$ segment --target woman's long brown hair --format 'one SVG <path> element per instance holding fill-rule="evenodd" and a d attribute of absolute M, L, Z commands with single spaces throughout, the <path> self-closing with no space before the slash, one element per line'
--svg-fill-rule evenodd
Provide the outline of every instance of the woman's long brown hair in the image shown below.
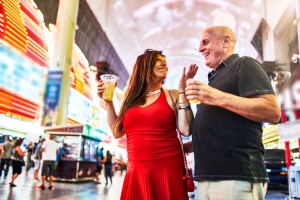
<path fill-rule="evenodd" d="M 13 147 L 21 146 L 21 144 L 22 144 L 24 139 L 22 138 L 18 138 L 14 143 Z"/>
<path fill-rule="evenodd" d="M 153 81 L 153 70 L 159 56 L 164 56 L 160 51 L 152 50 L 150 51 L 145 51 L 145 53 L 137 57 L 136 63 L 135 63 L 132 75 L 131 76 L 127 90 L 125 93 L 125 98 L 120 110 L 120 112 L 118 116 L 115 124 L 113 128 L 114 135 L 119 135 L 120 132 L 123 132 L 123 126 L 122 122 L 125 114 L 127 110 L 134 106 L 139 105 L 143 105 L 146 101 L 146 97 L 145 95 L 148 89 L 149 83 Z"/>

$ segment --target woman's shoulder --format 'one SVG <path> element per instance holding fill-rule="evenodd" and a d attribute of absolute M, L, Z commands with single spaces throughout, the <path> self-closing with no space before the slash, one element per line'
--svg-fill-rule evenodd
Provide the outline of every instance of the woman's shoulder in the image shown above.
<path fill-rule="evenodd" d="M 178 97 L 179 90 L 177 89 L 164 89 L 164 92 L 169 95 L 172 95 L 170 96 L 174 99 L 177 99 Z"/>
<path fill-rule="evenodd" d="M 179 91 L 178 89 L 163 89 L 165 93 L 169 93 L 167 94 L 171 93 L 172 96 L 174 96 L 178 95 Z"/>

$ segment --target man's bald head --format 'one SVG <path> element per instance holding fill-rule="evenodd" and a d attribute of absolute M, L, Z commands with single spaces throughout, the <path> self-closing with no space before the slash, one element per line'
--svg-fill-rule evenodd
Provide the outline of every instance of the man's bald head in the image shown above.
<path fill-rule="evenodd" d="M 234 53 L 234 49 L 236 42 L 236 38 L 234 32 L 229 28 L 225 26 L 213 26 L 208 28 L 207 28 L 203 31 L 201 35 L 200 40 L 199 52 L 201 52 L 205 59 L 205 62 L 208 67 L 216 69 L 222 61 L 223 61 L 227 58 Z"/>
<path fill-rule="evenodd" d="M 230 40 L 232 48 L 234 48 L 236 43 L 236 38 L 234 32 L 229 27 L 223 26 L 214 26 L 210 27 L 204 30 L 203 32 L 207 32 L 208 33 L 214 37 L 221 39 L 221 38 L 226 37 L 226 36 L 230 38 Z"/>

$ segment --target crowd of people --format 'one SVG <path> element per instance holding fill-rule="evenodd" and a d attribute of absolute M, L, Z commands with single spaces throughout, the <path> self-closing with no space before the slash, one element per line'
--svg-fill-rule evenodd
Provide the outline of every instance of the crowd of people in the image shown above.
<path fill-rule="evenodd" d="M 12 175 L 9 183 L 10 187 L 16 187 L 15 180 L 22 173 L 22 169 L 24 168 L 26 177 L 32 168 L 33 170 L 33 180 L 42 182 L 37 188 L 44 190 L 46 189 L 46 179 L 49 183 L 48 188 L 51 191 L 54 187 L 54 179 L 58 162 L 65 156 L 63 148 L 58 146 L 58 142 L 54 140 L 54 135 L 50 135 L 48 140 L 41 137 L 38 143 L 34 143 L 30 141 L 26 144 L 23 137 L 14 139 L 10 136 L 6 136 L 4 143 L 0 144 L 0 179 L 4 174 L 4 179 L 7 179 L 10 167 L 12 170 Z M 95 183 L 100 185 L 100 178 L 102 167 L 104 172 L 103 174 L 106 180 L 106 186 L 110 182 L 112 185 L 112 176 L 120 170 L 120 176 L 126 168 L 126 164 L 121 156 L 120 158 L 116 158 L 108 149 L 104 156 L 103 147 L 96 151 L 96 160 L 97 160 L 95 168 Z M 41 180 L 39 177 L 40 174 Z"/>
<path fill-rule="evenodd" d="M 6 179 L 8 175 L 11 165 L 12 171 L 12 175 L 9 184 L 12 187 L 16 187 L 15 180 L 22 172 L 23 166 L 25 169 L 25 176 L 28 176 L 30 169 L 34 168 L 34 179 L 38 181 L 38 172 L 40 168 L 40 162 L 42 158 L 41 146 L 45 140 L 44 138 L 40 138 L 39 142 L 35 144 L 31 141 L 26 145 L 24 145 L 24 138 L 16 138 L 13 142 L 13 137 L 6 135 L 4 144 L 0 144 L 0 179 L 4 173 L 4 179 Z"/>

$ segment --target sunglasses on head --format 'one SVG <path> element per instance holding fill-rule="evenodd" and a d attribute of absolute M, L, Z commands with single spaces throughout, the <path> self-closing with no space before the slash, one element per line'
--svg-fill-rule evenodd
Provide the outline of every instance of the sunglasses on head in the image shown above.
<path fill-rule="evenodd" d="M 147 49 L 144 51 L 144 55 L 145 55 L 150 52 L 154 52 L 152 51 L 160 53 L 162 56 L 163 52 L 164 51 L 160 51 L 152 49 Z"/>

